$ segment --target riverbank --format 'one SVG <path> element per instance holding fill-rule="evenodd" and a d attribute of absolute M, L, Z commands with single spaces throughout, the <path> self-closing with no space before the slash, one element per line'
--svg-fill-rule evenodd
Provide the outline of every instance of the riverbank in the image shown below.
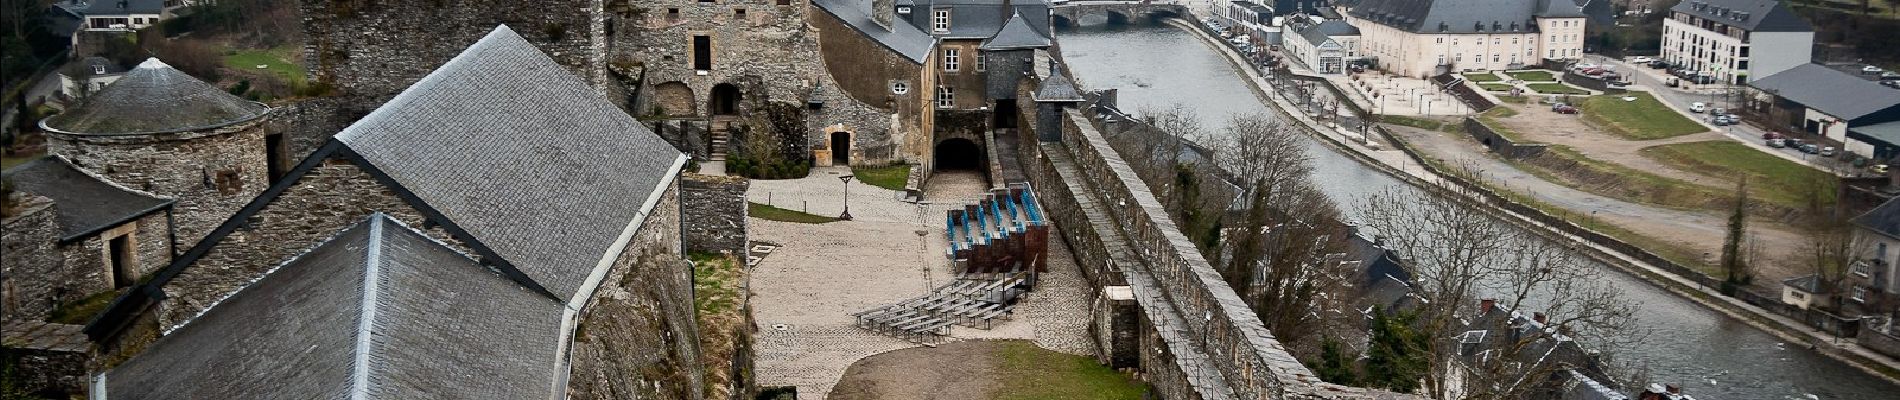
<path fill-rule="evenodd" d="M 1693 280 L 1591 241 L 1510 209 L 1535 209 L 1519 203 L 1514 207 L 1504 207 L 1502 203 L 1512 201 L 1498 194 L 1495 188 L 1471 187 L 1469 182 L 1448 178 L 1418 155 L 1407 150 L 1404 142 L 1387 142 L 1388 146 L 1368 145 L 1364 137 L 1316 121 L 1302 113 L 1285 95 L 1271 88 L 1267 80 L 1239 54 L 1191 24 L 1169 19 L 1168 24 L 1188 32 L 1222 55 L 1236 72 L 1247 80 L 1249 89 L 1262 101 L 1277 108 L 1311 135 L 1358 162 L 1419 188 L 1443 194 L 1456 194 L 1447 198 L 1466 203 L 1552 239 L 1579 244 L 1586 255 L 1675 295 L 1789 341 L 1807 343 L 1819 353 L 1896 384 L 1900 384 L 1900 363 L 1852 343 L 1834 345 L 1832 337 L 1798 322 L 1700 286 Z M 1488 196 L 1480 191 L 1494 192 Z"/>

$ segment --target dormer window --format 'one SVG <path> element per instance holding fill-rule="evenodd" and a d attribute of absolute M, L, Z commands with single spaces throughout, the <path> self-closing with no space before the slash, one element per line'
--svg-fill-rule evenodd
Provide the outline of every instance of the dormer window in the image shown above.
<path fill-rule="evenodd" d="M 897 14 L 905 15 L 909 15 L 911 12 L 911 6 L 900 6 L 895 9 Z"/>
<path fill-rule="evenodd" d="M 102 75 L 106 73 L 106 66 L 97 64 L 91 66 L 95 75 Z"/>
<path fill-rule="evenodd" d="M 944 9 L 933 10 L 933 30 L 940 33 L 949 32 L 951 24 L 951 15 L 950 10 Z"/>

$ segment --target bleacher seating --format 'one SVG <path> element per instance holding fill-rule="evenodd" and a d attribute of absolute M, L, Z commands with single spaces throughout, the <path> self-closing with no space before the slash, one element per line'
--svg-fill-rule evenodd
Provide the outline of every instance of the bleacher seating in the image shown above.
<path fill-rule="evenodd" d="M 1016 183 L 1002 189 L 993 190 L 978 202 L 947 212 L 945 234 L 947 241 L 946 255 L 958 271 L 973 273 L 1013 272 L 1018 266 L 1039 272 L 1047 271 L 1043 261 L 1046 254 L 1049 227 L 1041 212 L 1033 192 L 1028 184 Z"/>
<path fill-rule="evenodd" d="M 893 304 L 854 313 L 859 328 L 928 345 L 942 342 L 954 324 L 988 330 L 996 320 L 1009 318 L 1019 300 L 1024 299 L 1035 283 L 1032 273 L 966 273 L 928 294 Z"/>

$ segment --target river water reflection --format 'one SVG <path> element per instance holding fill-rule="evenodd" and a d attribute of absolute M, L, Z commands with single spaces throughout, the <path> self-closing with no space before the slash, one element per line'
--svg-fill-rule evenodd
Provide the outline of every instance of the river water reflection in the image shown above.
<path fill-rule="evenodd" d="M 1655 330 L 1647 340 L 1619 357 L 1648 369 L 1652 381 L 1679 384 L 1690 394 L 1704 400 L 1745 399 L 1900 399 L 1900 387 L 1805 349 L 1803 344 L 1783 342 L 1780 338 L 1677 297 L 1616 271 L 1603 275 L 1641 306 L 1640 322 Z M 1187 32 L 1168 26 L 1077 27 L 1059 30 L 1057 40 L 1077 79 L 1088 89 L 1119 89 L 1121 107 L 1131 113 L 1144 107 L 1164 107 L 1178 102 L 1194 110 L 1210 130 L 1218 131 L 1234 113 L 1275 112 L 1258 100 L 1223 58 Z M 1361 164 L 1312 139 L 1306 142 L 1315 160 L 1315 180 L 1350 218 L 1367 196 L 1391 190 L 1419 196 L 1419 190 Z M 1591 268 L 1611 268 L 1591 261 Z"/>

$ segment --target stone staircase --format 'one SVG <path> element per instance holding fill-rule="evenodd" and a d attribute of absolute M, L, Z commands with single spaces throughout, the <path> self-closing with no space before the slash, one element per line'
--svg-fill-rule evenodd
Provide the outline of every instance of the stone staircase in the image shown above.
<path fill-rule="evenodd" d="M 948 211 L 945 220 L 946 256 L 952 263 L 953 270 L 962 273 L 1006 273 L 1023 271 L 1046 272 L 1044 262 L 1046 257 L 1049 225 L 1035 194 L 1026 183 L 1015 183 L 993 190 L 977 203 Z"/>
<path fill-rule="evenodd" d="M 712 117 L 709 126 L 709 159 L 715 161 L 722 161 L 726 160 L 730 145 L 730 130 L 737 124 L 738 120 L 737 116 L 721 115 Z"/>

